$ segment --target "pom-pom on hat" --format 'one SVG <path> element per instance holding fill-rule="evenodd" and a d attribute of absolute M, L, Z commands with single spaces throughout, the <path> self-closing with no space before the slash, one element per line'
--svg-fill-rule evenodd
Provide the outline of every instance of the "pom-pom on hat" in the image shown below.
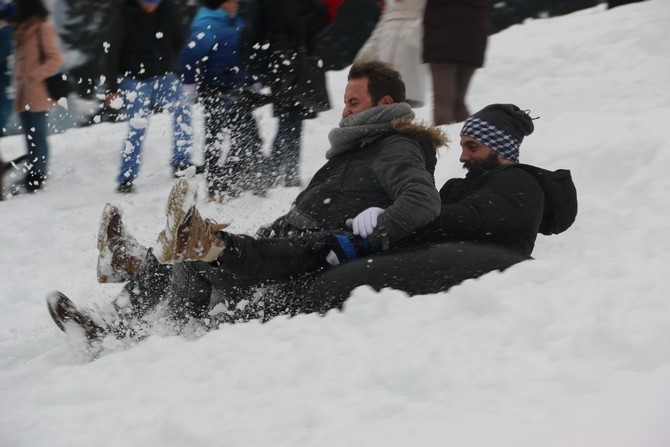
<path fill-rule="evenodd" d="M 217 9 L 223 4 L 225 0 L 205 0 L 204 5 L 208 8 L 213 10 Z"/>
<path fill-rule="evenodd" d="M 531 134 L 534 129 L 534 124 L 527 111 L 523 111 L 513 104 L 491 104 L 467 118 L 461 131 L 461 135 L 468 136 L 477 140 L 509 160 L 516 163 L 519 159 L 519 147 L 524 137 Z"/>

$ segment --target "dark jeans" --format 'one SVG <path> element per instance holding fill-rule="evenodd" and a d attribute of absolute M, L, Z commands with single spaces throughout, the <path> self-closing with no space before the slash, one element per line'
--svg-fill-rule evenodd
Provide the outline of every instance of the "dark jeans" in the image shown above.
<path fill-rule="evenodd" d="M 318 261 L 324 257 L 318 246 L 319 234 L 305 238 L 239 239 L 240 257 L 232 256 L 221 263 L 207 263 L 195 261 L 178 262 L 173 266 L 160 265 L 150 252 L 148 261 L 137 276 L 125 286 L 136 312 L 140 316 L 167 298 L 169 315 L 175 322 L 183 322 L 190 318 L 206 318 L 211 308 L 221 302 L 226 310 L 216 318 L 218 322 L 232 323 L 254 319 L 266 321 L 278 315 L 291 315 L 314 312 L 324 313 L 331 309 L 340 308 L 355 288 L 366 284 L 377 290 L 388 287 L 404 291 L 410 295 L 427 294 L 443 292 L 467 279 L 475 278 L 495 270 L 502 270 L 530 258 L 498 245 L 475 242 L 446 242 L 429 244 L 367 256 L 335 267 L 322 269 Z M 220 297 L 218 301 L 211 299 L 215 295 Z"/>
<path fill-rule="evenodd" d="M 233 98 L 222 93 L 215 89 L 203 88 L 201 92 L 205 115 L 205 156 L 206 178 L 210 195 L 225 193 L 235 195 L 244 190 L 251 190 L 262 193 L 266 188 L 267 177 L 265 173 L 265 158 L 262 153 L 262 141 L 259 135 L 258 127 L 253 112 L 253 104 L 243 98 Z M 228 142 L 229 149 L 226 158 L 222 157 L 224 145 Z"/>
<path fill-rule="evenodd" d="M 125 291 L 133 307 L 134 316 L 141 318 L 163 301 L 167 301 L 169 317 L 177 323 L 186 321 L 190 318 L 202 319 L 207 317 L 210 309 L 220 302 L 227 310 L 217 321 L 231 323 L 253 319 L 266 320 L 280 314 L 292 314 L 300 311 L 294 298 L 304 282 L 311 278 L 311 274 L 321 269 L 324 255 L 320 252 L 322 233 L 313 233 L 308 235 L 292 238 L 255 239 L 249 236 L 238 235 L 229 241 L 228 255 L 215 262 L 185 261 L 169 265 L 160 264 L 150 250 L 147 258 L 137 275 L 126 284 Z M 213 296 L 220 301 L 212 301 Z"/>
<path fill-rule="evenodd" d="M 28 158 L 26 164 L 28 171 L 26 179 L 28 182 L 39 181 L 46 179 L 48 172 L 48 164 L 49 150 L 47 140 L 47 112 L 28 112 L 24 111 L 19 113 L 19 116 L 25 137 L 28 151 Z"/>
<path fill-rule="evenodd" d="M 270 167 L 271 175 L 280 183 L 281 178 L 289 185 L 299 180 L 299 167 L 303 118 L 299 116 L 286 114 L 279 117 L 277 132 L 272 147 L 270 157 Z"/>

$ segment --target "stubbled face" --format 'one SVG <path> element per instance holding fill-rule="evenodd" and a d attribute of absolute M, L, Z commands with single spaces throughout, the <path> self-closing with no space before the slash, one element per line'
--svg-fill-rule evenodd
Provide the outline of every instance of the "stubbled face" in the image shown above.
<path fill-rule="evenodd" d="M 462 149 L 462 153 L 459 160 L 463 164 L 463 168 L 469 171 L 475 168 L 482 168 L 486 170 L 490 170 L 502 165 L 501 161 L 502 157 L 497 153 L 477 140 L 468 136 L 461 136 L 460 144 Z"/>
<path fill-rule="evenodd" d="M 369 109 L 376 105 L 368 91 L 368 77 L 363 78 L 351 79 L 346 86 L 344 96 L 344 108 L 342 114 L 343 118 Z"/>

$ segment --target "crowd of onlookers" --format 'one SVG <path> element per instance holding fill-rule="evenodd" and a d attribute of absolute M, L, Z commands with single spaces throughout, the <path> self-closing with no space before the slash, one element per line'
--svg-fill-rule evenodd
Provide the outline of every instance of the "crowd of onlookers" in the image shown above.
<path fill-rule="evenodd" d="M 104 46 L 105 107 L 109 110 L 122 109 L 128 120 L 128 132 L 122 144 L 116 192 L 134 193 L 141 164 L 142 145 L 151 113 L 158 108 L 172 114 L 172 155 L 170 163 L 176 178 L 192 170 L 205 176 L 209 198 L 220 202 L 234 197 L 246 190 L 262 196 L 273 186 L 301 187 L 300 160 L 303 121 L 330 107 L 324 71 L 344 69 L 356 60 L 389 62 L 401 73 L 406 85 L 407 103 L 416 108 L 426 104 L 426 83 L 432 81 L 432 115 L 434 125 L 462 122 L 470 115 L 465 99 L 472 76 L 484 62 L 491 4 L 488 0 L 386 0 L 202 0 L 186 34 L 173 0 L 119 0 L 111 9 Z M 64 63 L 59 40 L 43 0 L 0 0 L 0 131 L 4 129 L 11 114 L 15 112 L 28 147 L 20 167 L 23 177 L 3 193 L 33 192 L 42 188 L 49 177 L 48 112 L 58 105 L 43 82 Z M 269 154 L 265 157 L 254 109 L 271 102 L 278 127 Z M 191 114 L 195 102 L 203 108 L 205 132 L 203 165 L 194 166 Z M 310 58 L 319 59 L 316 82 L 303 73 Z M 309 94 L 325 98 L 316 106 L 299 95 Z M 3 160 L 2 171 L 18 166 Z"/>

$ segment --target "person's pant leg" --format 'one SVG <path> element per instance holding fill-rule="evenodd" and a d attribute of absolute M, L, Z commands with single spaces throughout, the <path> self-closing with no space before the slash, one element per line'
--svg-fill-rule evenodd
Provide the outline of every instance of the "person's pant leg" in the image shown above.
<path fill-rule="evenodd" d="M 172 284 L 172 273 L 173 269 L 172 265 L 166 264 L 160 264 L 157 259 L 150 249 L 145 261 L 136 275 L 124 285 L 124 295 L 128 297 L 132 306 L 132 314 L 140 318 L 152 310 L 162 301 L 167 298 Z"/>
<path fill-rule="evenodd" d="M 253 114 L 253 108 L 243 100 L 231 104 L 230 110 L 226 115 L 226 126 L 230 132 L 230 147 L 225 168 L 232 181 L 233 187 L 240 190 L 251 190 L 260 191 L 266 188 L 261 187 L 262 183 L 266 181 L 265 174 L 265 158 L 261 152 L 262 144 L 256 120 Z"/>
<path fill-rule="evenodd" d="M 190 165 L 191 161 L 192 137 L 192 109 L 190 105 L 182 103 L 180 99 L 181 89 L 181 82 L 175 74 L 168 74 L 156 78 L 157 82 L 154 83 L 155 92 L 154 93 L 155 102 L 162 107 L 168 110 L 171 115 L 172 125 L 172 130 L 173 152 L 171 162 L 173 168 L 184 167 Z"/>
<path fill-rule="evenodd" d="M 279 118 L 277 133 L 272 146 L 271 155 L 271 168 L 273 171 L 272 175 L 285 176 L 286 181 L 294 181 L 299 179 L 299 164 L 302 130 L 303 121 L 300 116 L 290 115 L 284 115 Z"/>
<path fill-rule="evenodd" d="M 454 101 L 454 117 L 456 122 L 461 122 L 466 120 L 471 115 L 465 103 L 465 99 L 471 79 L 476 69 L 474 66 L 461 64 L 462 65 L 458 65 L 456 77 L 456 93 Z"/>
<path fill-rule="evenodd" d="M 302 312 L 324 312 L 342 305 L 356 287 L 367 285 L 378 291 L 386 287 L 404 291 L 410 295 L 432 294 L 446 291 L 468 279 L 476 278 L 494 270 L 503 270 L 529 258 L 504 247 L 491 244 L 475 242 L 445 242 L 441 243 L 426 244 L 408 249 L 381 253 L 362 258 L 327 269 L 303 281 L 303 290 L 298 295 L 302 301 Z"/>
<path fill-rule="evenodd" d="M 151 103 L 151 85 L 141 81 L 137 81 L 129 78 L 124 78 L 120 85 L 120 90 L 123 95 L 126 112 L 130 120 L 129 121 L 128 133 L 121 152 L 121 165 L 117 180 L 119 184 L 127 181 L 131 181 L 137 178 L 140 168 L 142 147 L 149 118 L 149 110 Z"/>
<path fill-rule="evenodd" d="M 49 152 L 47 138 L 47 112 L 29 112 L 25 111 L 19 113 L 19 116 L 25 137 L 28 151 L 28 158 L 27 162 L 28 172 L 27 181 L 40 181 L 46 179 L 48 172 L 48 158 Z"/>
<path fill-rule="evenodd" d="M 433 87 L 433 109 L 434 125 L 450 124 L 456 122 L 454 108 L 457 86 L 456 84 L 457 66 L 453 64 L 431 63 L 430 65 Z"/>
<path fill-rule="evenodd" d="M 168 314 L 174 322 L 183 324 L 190 318 L 201 319 L 209 317 L 210 310 L 214 304 L 223 304 L 223 315 L 217 318 L 219 322 L 231 323 L 264 317 L 264 303 L 262 299 L 262 292 L 255 295 L 251 292 L 258 286 L 262 286 L 262 282 L 256 280 L 242 279 L 214 264 L 198 261 L 184 261 L 175 264 L 173 270 L 173 281 L 168 303 Z M 215 290 L 216 302 L 212 298 Z"/>
<path fill-rule="evenodd" d="M 227 135 L 225 124 L 227 112 L 227 102 L 221 99 L 215 89 L 203 90 L 203 102 L 205 121 L 205 144 L 204 153 L 205 175 L 209 195 L 214 196 L 217 194 L 224 193 L 227 189 L 229 180 L 224 169 L 224 161 L 222 158 L 223 148 Z"/>

